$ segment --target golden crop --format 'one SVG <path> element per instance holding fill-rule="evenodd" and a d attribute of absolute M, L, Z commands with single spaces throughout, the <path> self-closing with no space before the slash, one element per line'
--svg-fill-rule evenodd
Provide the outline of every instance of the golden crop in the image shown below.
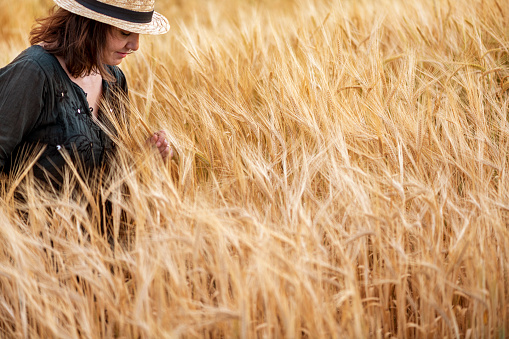
<path fill-rule="evenodd" d="M 506 0 L 440 0 L 418 1 L 392 0 L 243 0 L 157 0 L 156 8 L 170 19 L 172 30 L 165 36 L 143 37 L 140 50 L 121 66 L 129 80 L 132 109 L 129 128 L 120 128 L 118 158 L 113 172 L 103 181 L 98 195 L 70 171 L 63 192 L 49 192 L 40 188 L 26 171 L 0 183 L 0 337 L 107 338 L 389 338 L 502 338 L 509 335 L 509 236 L 508 232 L 509 202 L 509 6 Z M 46 14 L 51 0 L 0 1 L 0 67 L 6 64 L 25 48 L 34 17 Z M 179 162 L 168 167 L 142 146 L 148 134 L 148 130 L 166 129 L 180 154 Z M 112 247 L 98 229 L 100 204 L 108 198 L 113 204 L 115 243 Z M 123 224 L 120 211 L 126 211 L 130 222 Z M 14 198 L 17 193 L 26 197 L 23 204 Z"/>

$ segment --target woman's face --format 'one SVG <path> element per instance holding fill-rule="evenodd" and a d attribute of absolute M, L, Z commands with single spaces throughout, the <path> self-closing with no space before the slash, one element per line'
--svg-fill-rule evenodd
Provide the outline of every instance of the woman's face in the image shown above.
<path fill-rule="evenodd" d="M 133 33 L 114 27 L 113 26 L 108 35 L 103 57 L 103 63 L 110 65 L 116 65 L 120 64 L 123 59 L 129 54 L 130 54 L 130 50 L 135 51 L 139 48 L 139 33 Z"/>

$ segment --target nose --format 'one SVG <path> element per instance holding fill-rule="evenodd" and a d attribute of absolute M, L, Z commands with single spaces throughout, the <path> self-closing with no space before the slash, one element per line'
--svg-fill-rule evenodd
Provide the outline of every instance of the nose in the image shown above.
<path fill-rule="evenodd" d="M 126 46 L 127 48 L 132 50 L 135 51 L 139 49 L 139 34 L 137 33 L 131 33 L 129 37 L 129 39 Z"/>

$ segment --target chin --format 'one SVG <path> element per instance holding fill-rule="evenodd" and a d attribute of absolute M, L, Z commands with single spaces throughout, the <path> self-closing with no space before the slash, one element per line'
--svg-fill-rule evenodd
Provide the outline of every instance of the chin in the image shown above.
<path fill-rule="evenodd" d="M 120 64 L 121 64 L 122 60 L 108 60 L 110 61 L 106 61 L 105 64 L 112 66 L 116 66 Z"/>

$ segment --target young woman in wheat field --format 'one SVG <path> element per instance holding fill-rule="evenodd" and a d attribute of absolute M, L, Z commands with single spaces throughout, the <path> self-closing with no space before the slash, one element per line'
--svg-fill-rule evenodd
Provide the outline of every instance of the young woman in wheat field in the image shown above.
<path fill-rule="evenodd" d="M 0 172 L 10 173 L 22 164 L 21 159 L 35 148 L 43 147 L 34 169 L 35 176 L 58 186 L 61 182 L 63 169 L 66 164 L 65 153 L 87 173 L 102 169 L 106 164 L 115 147 L 109 135 L 101 126 L 112 126 L 101 108 L 105 102 L 111 104 L 116 98 L 127 95 L 127 83 L 123 73 L 117 66 L 125 57 L 139 49 L 139 34 L 164 34 L 170 29 L 166 17 L 154 11 L 154 0 L 121 1 L 117 0 L 53 0 L 57 5 L 46 18 L 40 19 L 29 35 L 31 46 L 20 54 L 9 64 L 0 70 Z M 159 131 L 148 137 L 147 142 L 158 149 L 163 159 L 171 158 L 172 151 L 166 139 L 165 131 Z"/>

